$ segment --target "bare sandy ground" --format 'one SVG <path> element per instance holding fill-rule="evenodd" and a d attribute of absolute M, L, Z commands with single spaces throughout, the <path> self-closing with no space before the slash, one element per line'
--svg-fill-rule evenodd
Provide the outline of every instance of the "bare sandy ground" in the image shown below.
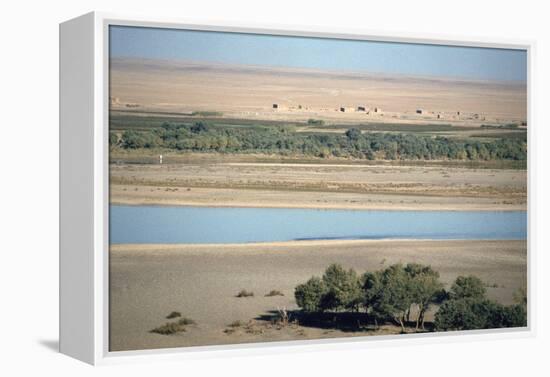
<path fill-rule="evenodd" d="M 373 333 L 356 332 L 300 326 L 284 328 L 262 328 L 262 331 L 250 332 L 240 329 L 232 333 L 224 332 L 230 323 L 239 320 L 245 323 L 280 307 L 296 309 L 293 293 L 294 287 L 314 275 L 321 275 L 327 265 L 336 262 L 360 272 L 379 269 L 396 262 L 414 262 L 428 264 L 440 272 L 442 281 L 448 286 L 458 275 L 475 274 L 487 284 L 488 296 L 504 304 L 512 304 L 514 292 L 526 284 L 526 271 L 527 246 L 525 241 L 362 241 L 315 241 L 235 245 L 112 245 L 110 251 L 110 346 L 112 351 L 188 346 L 368 335 Z M 197 324 L 187 326 L 187 331 L 176 335 L 150 334 L 150 330 L 169 321 L 165 318 L 171 311 L 179 311 L 185 316 L 194 319 Z M 234 297 L 242 289 L 254 291 L 254 297 L 244 298 Z M 267 297 L 263 295 L 274 289 L 281 291 L 285 296 Z M 382 329 L 378 334 L 393 330 Z"/>
<path fill-rule="evenodd" d="M 422 123 L 445 123 L 457 125 L 499 124 L 525 121 L 527 112 L 526 85 L 521 83 L 458 80 L 456 79 L 374 75 L 363 72 L 343 72 L 267 67 L 240 66 L 182 61 L 170 61 L 119 58 L 111 60 L 110 78 L 110 95 L 113 100 L 112 108 L 145 111 L 181 112 L 202 111 L 214 111 L 223 112 L 223 116 L 235 118 L 289 120 L 323 119 L 330 123 L 390 122 L 407 124 Z M 341 106 L 352 108 L 363 106 L 370 110 L 365 112 L 339 112 Z M 416 109 L 424 109 L 424 114 L 416 114 Z M 280 105 L 278 110 L 271 108 L 274 103 Z M 377 114 L 373 111 L 375 107 L 381 109 Z"/>
<path fill-rule="evenodd" d="M 110 199 L 113 204 L 148 205 L 177 205 L 255 207 L 370 209 L 408 210 L 526 210 L 527 179 L 525 170 L 493 169 L 479 169 L 433 166 L 394 166 L 327 164 L 228 163 L 191 163 L 182 164 L 110 164 Z"/>

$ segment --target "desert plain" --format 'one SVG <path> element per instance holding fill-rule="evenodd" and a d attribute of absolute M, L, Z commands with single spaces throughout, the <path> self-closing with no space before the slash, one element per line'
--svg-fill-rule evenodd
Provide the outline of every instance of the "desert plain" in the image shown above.
<path fill-rule="evenodd" d="M 161 112 L 165 114 L 182 114 L 200 111 L 222 113 L 225 118 L 265 120 L 303 121 L 312 118 L 323 118 L 327 123 L 356 124 L 367 122 L 398 123 L 413 125 L 420 123 L 448 123 L 462 126 L 525 121 L 527 116 L 526 83 L 479 80 L 439 77 L 422 77 L 330 70 L 301 69 L 295 68 L 221 64 L 187 61 L 128 58 L 111 59 L 110 96 L 113 110 L 130 110 L 134 112 Z M 363 111 L 356 111 L 359 106 L 365 107 Z"/>

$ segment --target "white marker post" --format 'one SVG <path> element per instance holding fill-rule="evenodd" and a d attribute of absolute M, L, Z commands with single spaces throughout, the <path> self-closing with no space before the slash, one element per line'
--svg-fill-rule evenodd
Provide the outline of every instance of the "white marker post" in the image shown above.
<path fill-rule="evenodd" d="M 161 153 L 159 156 L 159 163 L 162 164 L 163 157 Z"/>

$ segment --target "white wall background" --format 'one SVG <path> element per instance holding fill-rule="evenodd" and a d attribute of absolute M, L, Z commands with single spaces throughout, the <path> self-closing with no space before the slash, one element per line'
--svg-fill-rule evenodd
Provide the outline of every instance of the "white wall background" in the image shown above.
<path fill-rule="evenodd" d="M 218 0 L 116 0 L 40 1 L 4 1 L 1 6 L 1 77 L 0 158 L 1 164 L 0 187 L 1 251 L 0 278 L 0 374 L 4 376 L 54 374 L 71 376 L 104 375 L 161 376 L 206 375 L 279 376 L 300 375 L 322 376 L 353 375 L 441 375 L 450 376 L 485 375 L 513 376 L 547 374 L 550 370 L 548 356 L 550 348 L 549 276 L 548 209 L 548 153 L 550 49 L 549 12 L 543 1 L 482 1 L 478 0 L 442 1 L 344 0 L 324 2 L 320 1 L 278 0 L 274 1 Z M 92 368 L 55 352 L 58 327 L 58 23 L 92 10 L 188 18 L 203 22 L 221 20 L 335 27 L 360 28 L 382 32 L 408 32 L 442 34 L 461 37 L 524 38 L 537 41 L 534 102 L 536 110 L 531 126 L 536 129 L 536 152 L 537 184 L 535 237 L 532 245 L 536 251 L 538 336 L 528 339 L 427 344 L 411 346 L 396 345 L 390 347 L 217 359 L 202 361 Z"/>

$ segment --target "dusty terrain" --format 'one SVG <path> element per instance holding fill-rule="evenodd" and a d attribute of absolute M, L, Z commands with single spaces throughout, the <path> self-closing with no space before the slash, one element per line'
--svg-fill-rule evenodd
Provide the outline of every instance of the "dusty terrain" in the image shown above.
<path fill-rule="evenodd" d="M 112 204 L 224 206 L 250 207 L 321 208 L 364 209 L 437 210 L 526 210 L 527 179 L 525 170 L 499 169 L 480 169 L 440 166 L 400 166 L 378 165 L 324 164 L 231 163 L 198 160 L 185 163 L 163 164 L 110 164 L 110 199 Z"/>
<path fill-rule="evenodd" d="M 336 262 L 360 272 L 379 269 L 396 262 L 414 262 L 428 264 L 440 272 L 442 281 L 448 286 L 458 275 L 473 274 L 479 276 L 487 285 L 488 297 L 504 304 L 512 304 L 514 292 L 526 284 L 526 241 L 318 241 L 233 245 L 112 245 L 110 251 L 110 343 L 112 351 L 187 346 L 370 335 L 396 332 L 395 328 L 385 328 L 375 333 L 371 331 L 357 332 L 297 325 L 280 328 L 267 326 L 261 318 L 277 308 L 296 309 L 293 288 L 313 275 L 321 275 L 327 265 Z M 192 319 L 197 323 L 186 327 L 186 331 L 175 335 L 158 335 L 149 331 L 171 320 L 164 318 L 173 311 L 180 311 L 184 316 Z M 234 297 L 242 288 L 255 292 L 253 297 L 242 298 Z M 233 328 L 228 325 L 238 320 L 245 324 L 251 319 L 255 325 Z M 280 290 L 285 296 L 264 297 L 270 290 Z M 434 318 L 432 313 L 427 320 Z"/>
<path fill-rule="evenodd" d="M 344 72 L 228 65 L 196 62 L 117 58 L 111 60 L 110 77 L 111 109 L 187 113 L 197 111 L 213 111 L 223 113 L 224 117 L 253 119 L 292 120 L 322 119 L 329 123 L 344 123 L 387 122 L 408 124 L 423 123 L 443 123 L 457 125 L 478 126 L 482 124 L 501 124 L 526 121 L 526 83 L 478 81 L 438 78 L 391 76 L 361 72 Z M 356 111 L 359 106 L 365 107 L 365 111 Z M 347 107 L 345 112 L 340 112 L 340 107 Z M 417 109 L 423 109 L 421 114 L 416 113 Z M 273 104 L 277 104 L 279 109 L 273 109 Z"/>

